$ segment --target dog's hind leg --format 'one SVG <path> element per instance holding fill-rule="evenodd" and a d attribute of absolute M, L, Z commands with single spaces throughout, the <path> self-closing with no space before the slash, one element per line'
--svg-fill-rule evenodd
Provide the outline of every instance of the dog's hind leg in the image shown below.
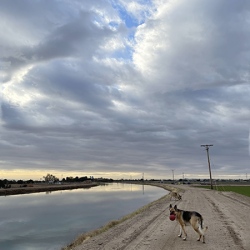
<path fill-rule="evenodd" d="M 198 237 L 197 241 L 201 241 L 200 240 L 202 237 L 202 242 L 205 243 L 205 238 L 204 234 L 200 234 L 199 232 L 199 239 Z"/>
<path fill-rule="evenodd" d="M 204 244 L 205 242 L 205 236 L 203 234 L 202 241 Z"/>
<path fill-rule="evenodd" d="M 209 228 L 207 226 L 205 229 L 201 229 L 201 227 L 199 227 L 199 230 L 202 235 L 202 242 L 205 243 L 205 235 L 204 235 L 206 230 Z"/>
<path fill-rule="evenodd" d="M 201 227 L 201 225 L 199 225 L 198 228 L 194 229 L 196 228 L 193 229 L 199 234 L 199 238 L 196 240 L 199 241 L 201 240 L 202 237 L 202 242 L 205 243 L 205 235 L 204 235 L 207 228 L 206 227 L 205 232 Z"/>
<path fill-rule="evenodd" d="M 197 241 L 201 241 L 200 240 L 203 235 L 200 231 L 199 228 L 194 228 L 194 230 L 198 233 L 199 237 L 197 240 Z"/>

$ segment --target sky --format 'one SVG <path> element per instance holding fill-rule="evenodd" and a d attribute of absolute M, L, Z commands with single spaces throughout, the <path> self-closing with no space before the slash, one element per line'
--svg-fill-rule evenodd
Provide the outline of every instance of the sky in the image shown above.
<path fill-rule="evenodd" d="M 212 178 L 249 178 L 250 152 L 249 146 L 250 110 L 250 1 L 242 0 L 86 0 L 26 0 L 18 1 L 0 0 L 0 103 L 1 107 L 0 136 L 0 179 L 40 179 L 48 173 L 55 175 L 59 178 L 69 176 L 89 176 L 119 179 L 139 179 L 143 177 L 149 179 L 209 178 L 207 155 L 206 149 L 200 145 L 212 145 L 209 150 Z"/>

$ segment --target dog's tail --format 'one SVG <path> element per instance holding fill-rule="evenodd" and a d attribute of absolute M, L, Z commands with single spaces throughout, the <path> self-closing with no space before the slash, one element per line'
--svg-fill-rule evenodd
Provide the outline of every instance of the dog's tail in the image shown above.
<path fill-rule="evenodd" d="M 204 227 L 206 228 L 200 229 L 199 230 L 202 235 L 204 235 L 208 228 L 208 226 Z"/>
<path fill-rule="evenodd" d="M 203 226 L 203 219 L 201 216 L 200 221 L 200 223 L 199 230 L 202 235 L 204 235 L 208 228 L 208 227 L 207 225 L 204 229 Z"/>

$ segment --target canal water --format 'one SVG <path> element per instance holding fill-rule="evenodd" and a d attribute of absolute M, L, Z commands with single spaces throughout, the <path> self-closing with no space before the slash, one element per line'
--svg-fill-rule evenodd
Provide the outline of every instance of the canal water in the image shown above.
<path fill-rule="evenodd" d="M 117 220 L 126 215 L 151 202 L 160 198 L 169 192 L 165 190 L 154 186 L 130 184 L 114 183 L 85 189 L 68 190 L 29 194 L 0 197 L 0 250 L 59 250 L 73 241 L 78 235 L 98 228 L 113 220 Z"/>

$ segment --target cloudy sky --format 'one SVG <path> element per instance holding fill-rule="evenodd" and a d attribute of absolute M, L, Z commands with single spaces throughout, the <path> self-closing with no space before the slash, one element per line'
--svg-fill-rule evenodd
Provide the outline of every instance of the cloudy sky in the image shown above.
<path fill-rule="evenodd" d="M 0 0 L 0 79 L 1 84 L 0 163 L 0 179 L 39 179 L 48 173 L 58 176 L 88 176 L 114 178 L 141 178 L 143 173 L 145 178 L 172 178 L 172 173 L 177 178 L 187 177 L 209 178 L 206 150 L 200 144 L 213 144 L 209 151 L 213 178 L 246 178 L 250 163 L 249 151 L 250 101 L 250 1 L 243 0 L 62 0 Z"/>

